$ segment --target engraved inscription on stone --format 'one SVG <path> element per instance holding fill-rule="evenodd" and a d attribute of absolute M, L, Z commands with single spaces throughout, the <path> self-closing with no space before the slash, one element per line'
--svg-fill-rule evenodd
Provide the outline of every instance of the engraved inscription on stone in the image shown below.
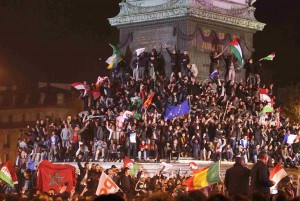
<path fill-rule="evenodd" d="M 169 27 L 156 27 L 158 28 L 153 27 L 150 29 L 151 28 L 141 30 L 137 30 L 134 34 L 134 37 L 137 42 L 138 40 L 138 43 L 140 47 L 133 47 L 135 48 L 139 48 L 143 47 L 147 48 L 151 48 L 156 47 L 159 51 L 159 48 L 165 44 L 169 45 L 168 46 L 173 48 L 176 43 L 176 38 L 172 35 L 173 31 L 173 27 L 167 26 Z"/>

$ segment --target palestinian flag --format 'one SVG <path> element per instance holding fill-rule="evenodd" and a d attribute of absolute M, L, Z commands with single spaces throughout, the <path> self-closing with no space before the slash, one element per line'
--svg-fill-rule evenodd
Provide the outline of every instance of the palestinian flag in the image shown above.
<path fill-rule="evenodd" d="M 243 59 L 242 50 L 239 44 L 238 39 L 236 36 L 233 40 L 233 41 L 230 42 L 229 47 L 231 51 L 240 62 L 242 63 Z"/>
<path fill-rule="evenodd" d="M 76 89 L 79 90 L 85 90 L 85 87 L 83 83 L 79 82 L 76 82 L 72 84 L 69 84 Z"/>
<path fill-rule="evenodd" d="M 142 107 L 143 108 L 147 108 L 151 105 L 153 97 L 154 97 L 155 93 L 153 93 L 149 95 L 147 99 L 144 103 Z"/>
<path fill-rule="evenodd" d="M 15 172 L 14 168 L 10 162 L 8 161 L 1 167 L 0 172 L 0 179 L 7 183 L 8 184 L 12 187 L 14 187 L 14 184 L 18 183 L 17 180 L 16 172 Z"/>
<path fill-rule="evenodd" d="M 276 184 L 272 187 L 270 188 L 273 189 L 271 188 L 275 189 L 277 185 L 282 179 L 288 175 L 279 162 L 270 173 L 270 180 L 274 181 L 275 183 Z"/>
<path fill-rule="evenodd" d="M 205 168 L 198 172 L 194 172 L 194 176 L 184 181 L 183 184 L 188 186 L 189 190 L 198 189 L 200 189 L 216 183 L 222 182 L 221 178 L 220 177 L 220 160 L 213 165 L 207 168 Z"/>
<path fill-rule="evenodd" d="M 275 57 L 275 52 L 274 52 L 269 55 L 265 57 L 260 59 L 259 61 L 263 60 L 272 61 L 273 61 L 273 60 Z"/>

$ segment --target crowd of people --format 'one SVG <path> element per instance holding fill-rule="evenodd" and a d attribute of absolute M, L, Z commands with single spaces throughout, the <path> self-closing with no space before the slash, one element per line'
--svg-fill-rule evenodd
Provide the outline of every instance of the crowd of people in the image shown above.
<path fill-rule="evenodd" d="M 263 151 L 269 154 L 269 166 L 282 162 L 285 167 L 296 168 L 300 160 L 300 125 L 292 123 L 281 117 L 280 112 L 281 105 L 277 100 L 272 84 L 268 86 L 263 85 L 260 80 L 261 62 L 254 62 L 251 58 L 244 66 L 246 70 L 246 76 L 244 82 L 236 82 L 235 73 L 241 66 L 232 53 L 225 54 L 211 53 L 211 72 L 224 68 L 228 70 L 224 79 L 216 75 L 205 81 L 201 82 L 197 80 L 198 71 L 196 66 L 191 64 L 187 49 L 182 54 L 175 50 L 171 51 L 165 46 L 170 57 L 172 74 L 168 77 L 165 72 L 165 63 L 162 53 L 153 48 L 150 53 L 143 52 L 134 59 L 130 67 L 122 61 L 113 69 L 110 77 L 99 77 L 95 83 L 84 82 L 85 90 L 80 91 L 80 95 L 83 101 L 84 111 L 62 120 L 56 121 L 49 119 L 37 120 L 35 125 L 29 125 L 18 142 L 18 155 L 16 165 L 19 169 L 20 183 L 26 170 L 26 163 L 32 161 L 37 164 L 42 160 L 48 160 L 54 162 L 75 162 L 122 161 L 125 156 L 139 162 L 176 162 L 182 157 L 191 157 L 195 160 L 223 161 L 233 161 L 237 157 L 242 157 L 247 162 L 257 163 L 259 153 Z M 156 176 L 152 178 L 145 178 L 139 195 L 150 188 L 154 192 L 159 190 L 175 193 L 182 188 L 180 179 L 167 179 Z M 190 110 L 188 114 L 168 120 L 164 118 L 167 106 L 176 106 L 188 99 Z M 112 168 L 107 171 L 113 179 L 118 171 Z M 101 165 L 94 164 L 91 169 L 96 172 L 101 170 Z M 293 142 L 288 142 L 288 137 L 292 134 L 298 135 Z M 153 98 L 147 106 L 142 106 L 151 94 Z M 101 95 L 96 98 L 91 91 L 98 91 Z M 267 95 L 271 100 L 261 99 L 262 94 Z M 265 107 L 274 109 L 265 113 Z M 92 192 L 92 187 L 88 190 Z"/>

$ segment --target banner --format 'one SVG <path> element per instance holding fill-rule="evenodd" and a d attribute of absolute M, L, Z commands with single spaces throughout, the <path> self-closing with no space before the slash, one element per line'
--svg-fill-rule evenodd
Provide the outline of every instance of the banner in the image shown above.
<path fill-rule="evenodd" d="M 38 169 L 38 176 L 37 187 L 38 189 L 44 191 L 42 192 L 47 192 L 51 189 L 53 189 L 57 192 L 59 192 L 60 188 L 64 186 L 64 185 L 67 186 L 66 192 L 67 190 L 68 192 L 72 190 L 72 188 L 76 186 L 76 180 L 75 176 L 76 172 L 76 168 L 74 166 L 66 164 L 53 164 L 50 162 L 46 160 L 44 160 L 39 164 Z"/>
<path fill-rule="evenodd" d="M 99 180 L 98 186 L 96 191 L 96 195 L 98 196 L 104 194 L 113 194 L 118 192 L 120 188 L 119 188 L 103 171 Z"/>

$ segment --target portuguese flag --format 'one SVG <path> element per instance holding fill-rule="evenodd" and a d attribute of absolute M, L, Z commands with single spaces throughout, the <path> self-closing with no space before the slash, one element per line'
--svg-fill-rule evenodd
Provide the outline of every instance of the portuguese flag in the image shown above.
<path fill-rule="evenodd" d="M 220 160 L 213 165 L 209 167 L 205 168 L 200 171 L 194 171 L 194 176 L 188 179 L 183 182 L 183 185 L 187 185 L 189 190 L 200 189 L 216 183 L 222 182 L 221 178 L 220 177 Z"/>
<path fill-rule="evenodd" d="M 238 41 L 238 39 L 236 36 L 233 40 L 233 41 L 230 42 L 229 47 L 231 51 L 240 62 L 242 63 L 243 60 L 242 51 Z"/>

